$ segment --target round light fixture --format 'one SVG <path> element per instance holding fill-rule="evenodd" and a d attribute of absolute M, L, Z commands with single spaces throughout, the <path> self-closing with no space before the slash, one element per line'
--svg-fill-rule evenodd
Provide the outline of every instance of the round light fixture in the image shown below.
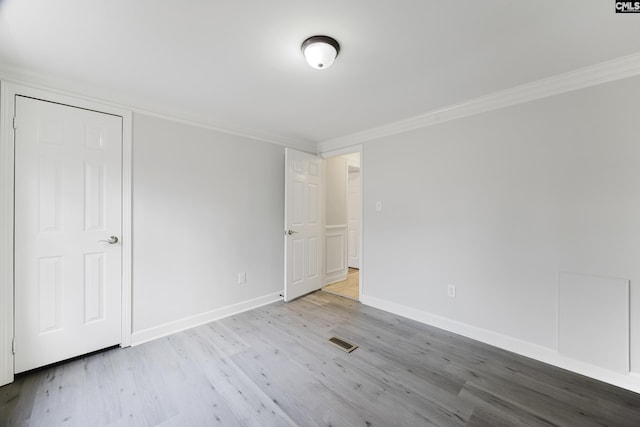
<path fill-rule="evenodd" d="M 307 62 L 312 68 L 319 69 L 324 69 L 329 67 L 332 65 L 340 50 L 340 45 L 336 40 L 330 37 L 318 35 L 310 37 L 303 42 L 301 48 L 303 54 Z"/>

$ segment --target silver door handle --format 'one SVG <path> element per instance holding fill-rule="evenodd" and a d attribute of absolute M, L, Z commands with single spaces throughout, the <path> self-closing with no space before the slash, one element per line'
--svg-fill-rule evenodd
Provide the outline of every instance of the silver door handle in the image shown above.
<path fill-rule="evenodd" d="M 106 240 L 100 240 L 97 242 L 104 242 L 110 244 L 114 244 L 118 242 L 120 240 L 115 236 L 110 236 L 110 238 Z"/>
<path fill-rule="evenodd" d="M 290 230 L 287 231 L 288 236 L 289 235 L 292 235 L 296 233 L 297 233 L 299 232 L 290 229 Z"/>

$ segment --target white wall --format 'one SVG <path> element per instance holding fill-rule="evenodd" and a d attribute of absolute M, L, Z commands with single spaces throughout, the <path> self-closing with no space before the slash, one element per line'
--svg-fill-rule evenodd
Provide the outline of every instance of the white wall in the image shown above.
<path fill-rule="evenodd" d="M 631 363 L 634 371 L 640 372 L 640 185 L 640 78 L 635 77 L 368 142 L 365 146 L 364 234 L 366 281 L 364 302 L 389 305 L 418 317 L 444 319 L 444 325 L 462 325 L 460 329 L 482 331 L 479 335 L 506 337 L 509 342 L 556 351 L 557 344 L 558 272 L 627 279 L 631 280 Z M 456 284 L 457 298 L 447 298 L 447 284 Z M 383 202 L 383 212 L 375 212 L 375 201 Z"/>
<path fill-rule="evenodd" d="M 360 268 L 360 250 L 359 246 L 360 242 L 361 204 L 362 204 L 360 171 L 349 171 L 347 180 L 348 218 L 348 237 L 347 241 L 348 263 L 348 267 Z M 353 162 L 349 161 L 350 168 Z M 359 159 L 357 163 L 359 168 Z"/>
<path fill-rule="evenodd" d="M 325 177 L 326 186 L 325 190 L 326 196 L 326 226 L 343 226 L 347 224 L 347 162 L 344 158 L 338 157 L 325 159 Z"/>
<path fill-rule="evenodd" d="M 283 263 L 284 151 L 281 147 L 135 113 L 133 143 L 133 318 L 134 343 L 217 317 L 221 309 L 261 297 L 267 301 L 283 289 Z M 238 284 L 238 274 L 242 271 L 247 273 L 247 284 Z"/>
<path fill-rule="evenodd" d="M 325 222 L 325 271 L 324 284 L 330 284 L 346 279 L 348 270 L 347 259 L 347 160 L 339 157 L 325 159 L 325 205 L 326 209 Z"/>

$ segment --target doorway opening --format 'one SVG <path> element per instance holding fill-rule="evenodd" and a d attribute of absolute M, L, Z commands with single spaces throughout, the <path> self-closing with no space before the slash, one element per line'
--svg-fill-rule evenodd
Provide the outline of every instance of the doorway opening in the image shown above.
<path fill-rule="evenodd" d="M 361 185 L 361 163 L 360 152 L 325 158 L 325 269 L 325 285 L 322 290 L 355 300 L 360 300 L 361 254 L 361 206 L 362 202 Z"/>

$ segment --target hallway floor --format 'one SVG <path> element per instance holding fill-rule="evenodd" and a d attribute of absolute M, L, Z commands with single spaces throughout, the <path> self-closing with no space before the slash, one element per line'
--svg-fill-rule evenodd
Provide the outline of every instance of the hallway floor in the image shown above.
<path fill-rule="evenodd" d="M 346 280 L 341 281 L 326 286 L 321 290 L 331 293 L 349 298 L 355 300 L 359 300 L 359 270 L 354 268 L 349 268 Z"/>

